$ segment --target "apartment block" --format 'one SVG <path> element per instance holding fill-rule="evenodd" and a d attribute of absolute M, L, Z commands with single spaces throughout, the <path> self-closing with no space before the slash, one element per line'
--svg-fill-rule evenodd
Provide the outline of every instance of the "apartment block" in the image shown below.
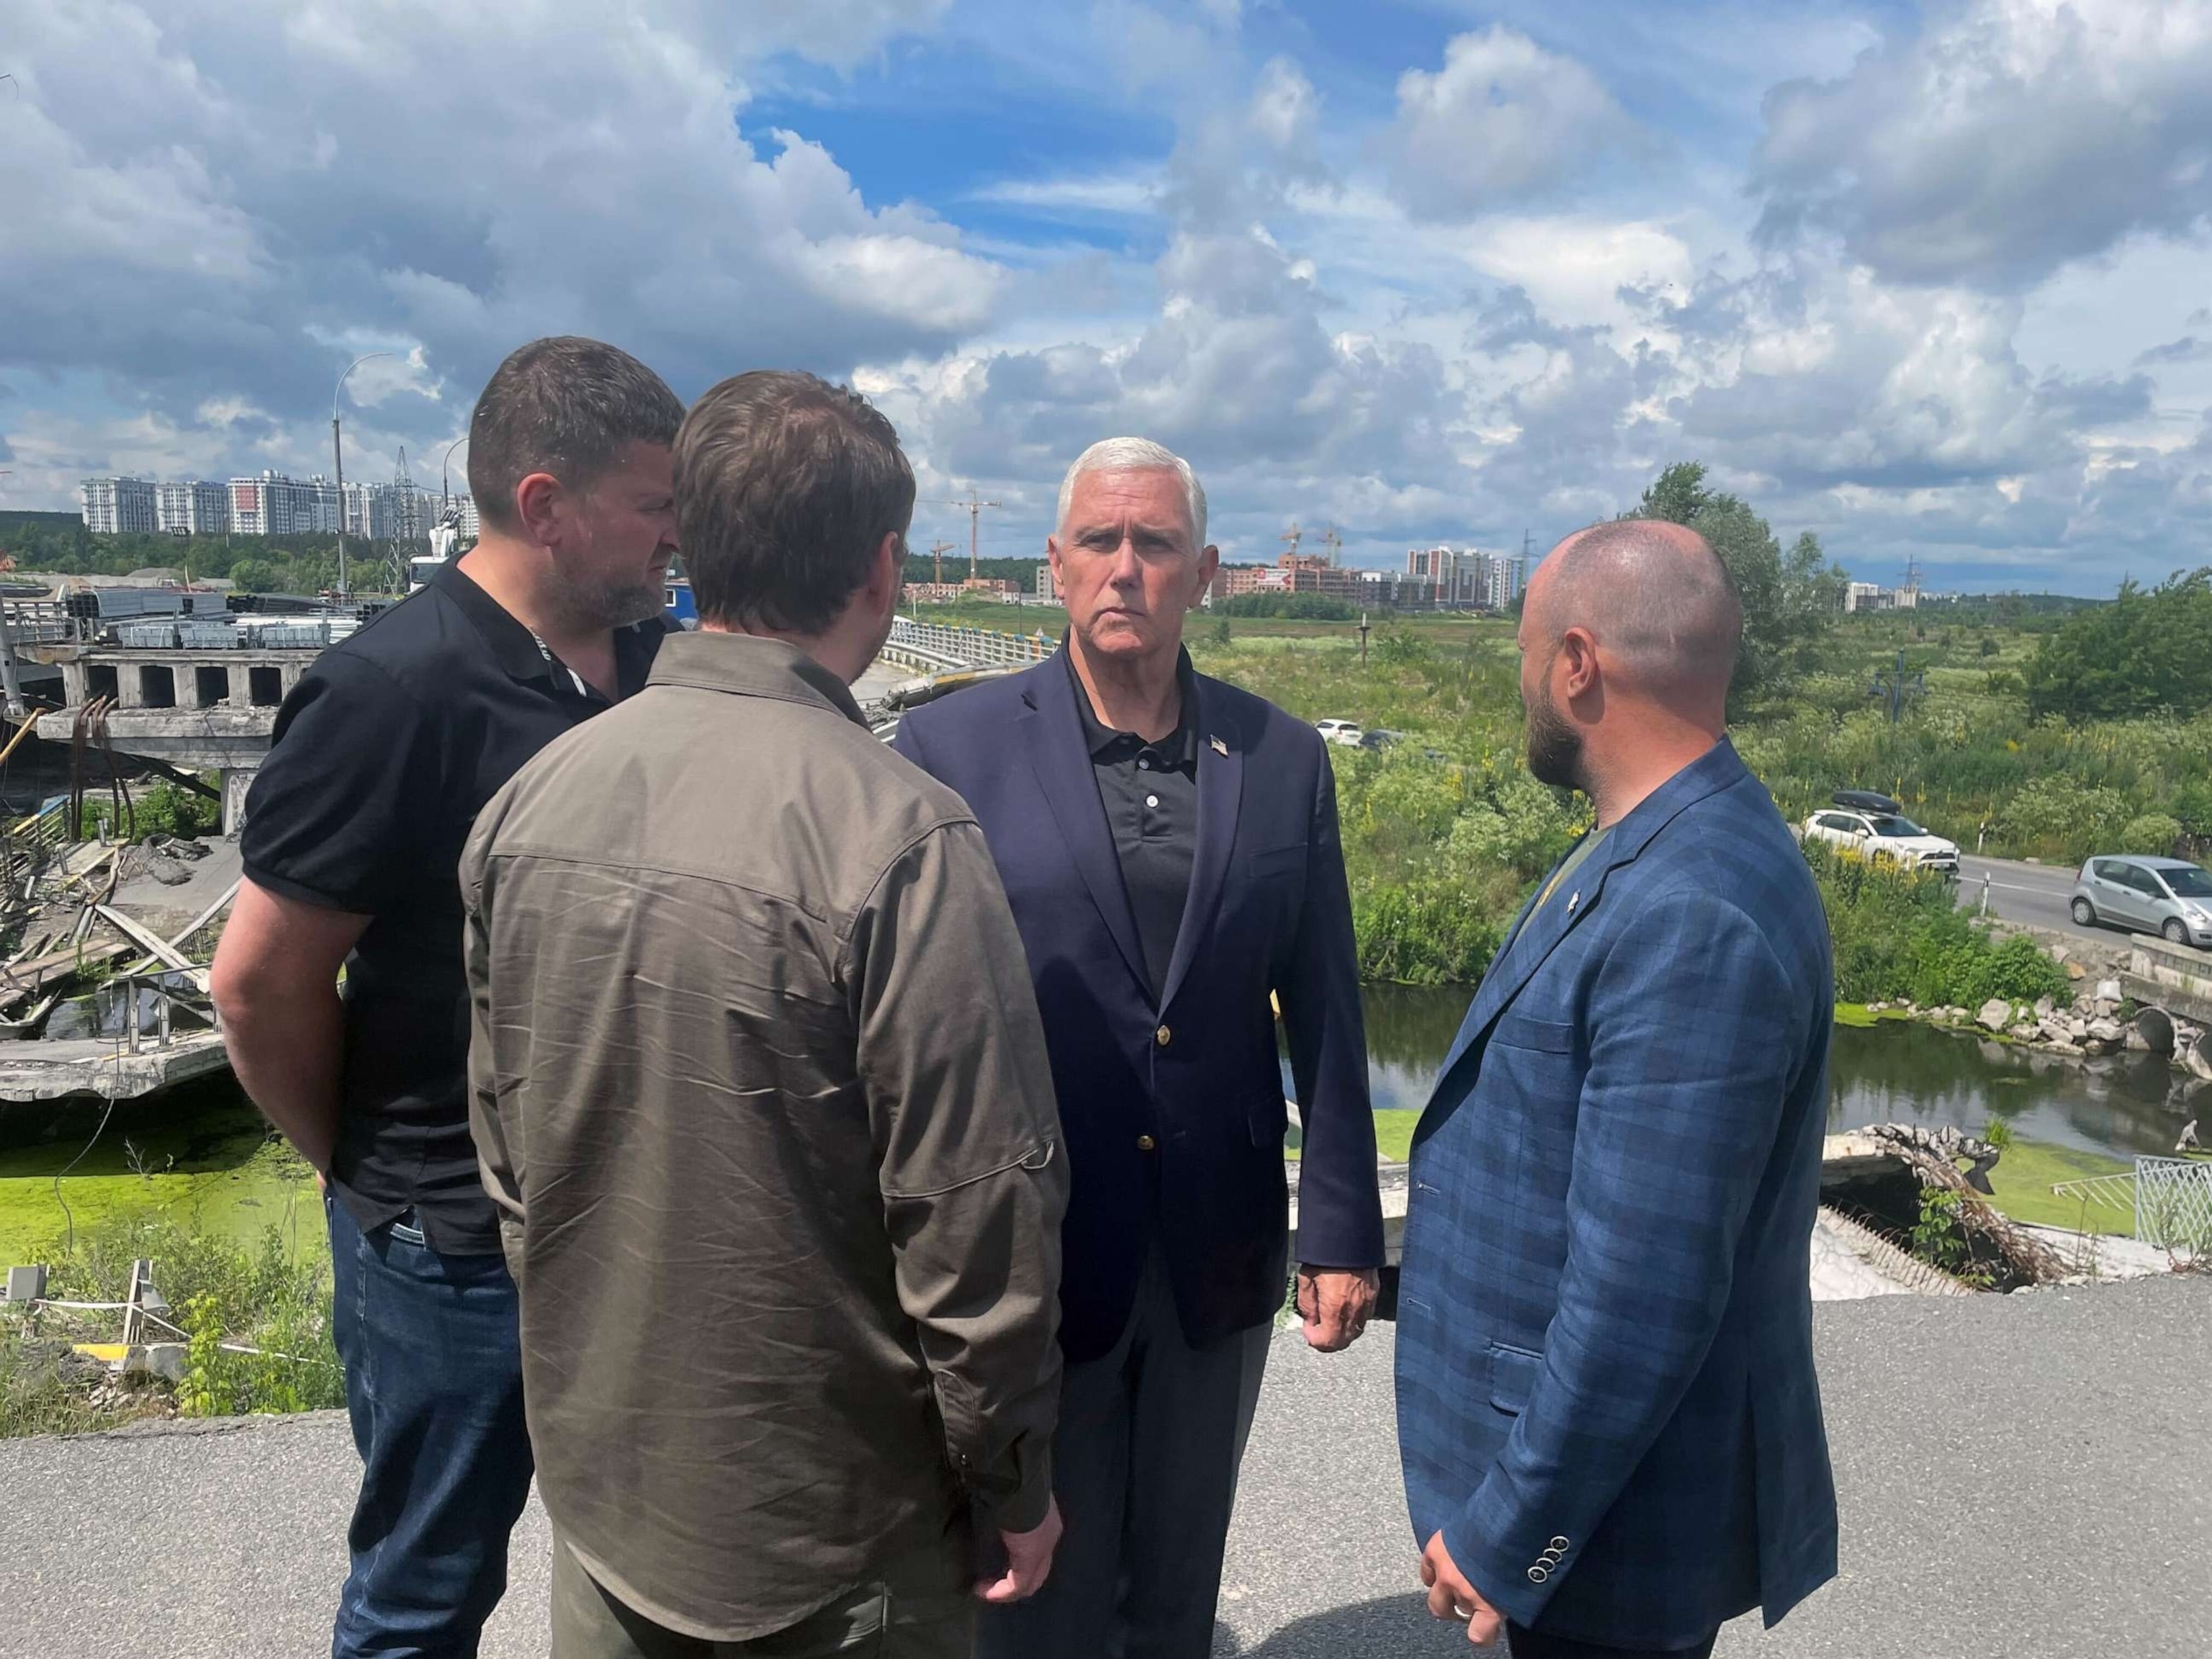
<path fill-rule="evenodd" d="M 231 528 L 228 488 L 222 483 L 202 480 L 162 482 L 157 488 L 156 507 L 157 526 L 161 532 L 178 536 L 226 534 Z"/>
<path fill-rule="evenodd" d="M 83 479 L 80 489 L 83 522 L 88 529 L 96 534 L 154 533 L 157 526 L 157 490 L 153 481 L 130 477 L 111 477 Z"/>

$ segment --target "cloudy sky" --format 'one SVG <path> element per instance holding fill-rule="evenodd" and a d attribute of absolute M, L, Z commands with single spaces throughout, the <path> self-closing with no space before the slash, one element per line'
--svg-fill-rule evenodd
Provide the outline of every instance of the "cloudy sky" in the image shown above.
<path fill-rule="evenodd" d="M 1962 0 L 1962 3 L 1330 3 L 1312 0 L 69 0 L 0 15 L 0 506 L 68 507 L 88 472 L 175 477 L 326 468 L 331 384 L 351 355 L 386 349 L 349 385 L 349 473 L 390 477 L 399 449 L 431 484 L 485 374 L 512 346 L 544 332 L 589 332 L 637 351 L 686 396 L 744 367 L 798 365 L 860 385 L 896 419 L 932 501 L 981 488 L 987 554 L 1040 548 L 1060 469 L 1089 439 L 1139 431 L 1185 452 L 1207 480 L 1226 556 L 1271 558 L 1287 525 L 1337 526 L 1351 560 L 1396 564 L 1415 543 L 1516 548 L 1624 507 L 1667 461 L 1698 458 L 1790 534 L 1812 528 L 1858 576 L 1890 580 L 1916 556 L 1936 585 L 2094 592 L 2212 557 L 2212 7 L 2201 0 Z M 914 539 L 966 540 L 967 514 L 925 503 Z"/>

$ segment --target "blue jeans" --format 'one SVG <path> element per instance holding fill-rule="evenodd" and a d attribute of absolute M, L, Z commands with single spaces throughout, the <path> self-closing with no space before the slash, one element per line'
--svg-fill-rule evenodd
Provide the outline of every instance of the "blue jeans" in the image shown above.
<path fill-rule="evenodd" d="M 534 1468 L 523 1412 L 517 1290 L 500 1255 L 444 1255 L 428 1248 L 408 1215 L 363 1235 L 344 1208 L 325 1196 L 335 1285 L 334 1340 L 345 1369 L 349 1414 L 365 1474 L 348 1536 L 352 1561 L 333 1629 L 332 1659 L 473 1659 L 483 1626 L 506 1589 L 509 1534 L 526 1503 Z"/>

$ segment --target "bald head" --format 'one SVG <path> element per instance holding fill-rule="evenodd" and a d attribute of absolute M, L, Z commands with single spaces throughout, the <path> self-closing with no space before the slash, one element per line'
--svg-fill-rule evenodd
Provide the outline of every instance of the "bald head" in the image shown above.
<path fill-rule="evenodd" d="M 1709 544 L 1692 530 L 1665 520 L 1630 519 L 1601 523 L 1565 538 L 1546 559 L 1529 586 L 1523 615 L 1535 634 L 1554 643 L 1573 628 L 1585 629 L 1595 641 L 1616 684 L 1662 702 L 1725 696 L 1735 664 L 1742 627 L 1742 611 L 1725 568 Z"/>

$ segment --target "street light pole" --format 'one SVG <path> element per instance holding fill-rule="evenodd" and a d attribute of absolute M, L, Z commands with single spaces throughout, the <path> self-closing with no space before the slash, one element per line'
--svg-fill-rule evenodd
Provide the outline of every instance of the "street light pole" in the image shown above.
<path fill-rule="evenodd" d="M 3 689 L 5 713 L 9 719 L 22 720 L 28 717 L 21 687 L 17 660 L 6 614 L 6 601 L 0 599 L 0 689 Z M 0 469 L 0 477 L 12 476 L 12 469 Z"/>
<path fill-rule="evenodd" d="M 334 388 L 331 419 L 337 513 L 337 549 L 338 572 L 338 597 L 343 601 L 349 596 L 346 566 L 343 486 L 339 402 L 345 380 L 363 362 L 395 355 L 390 352 L 374 352 L 356 358 L 341 374 Z"/>
<path fill-rule="evenodd" d="M 469 434 L 464 433 L 447 446 L 441 463 L 441 512 L 451 510 L 451 502 L 448 466 L 454 448 L 467 441 Z"/>

